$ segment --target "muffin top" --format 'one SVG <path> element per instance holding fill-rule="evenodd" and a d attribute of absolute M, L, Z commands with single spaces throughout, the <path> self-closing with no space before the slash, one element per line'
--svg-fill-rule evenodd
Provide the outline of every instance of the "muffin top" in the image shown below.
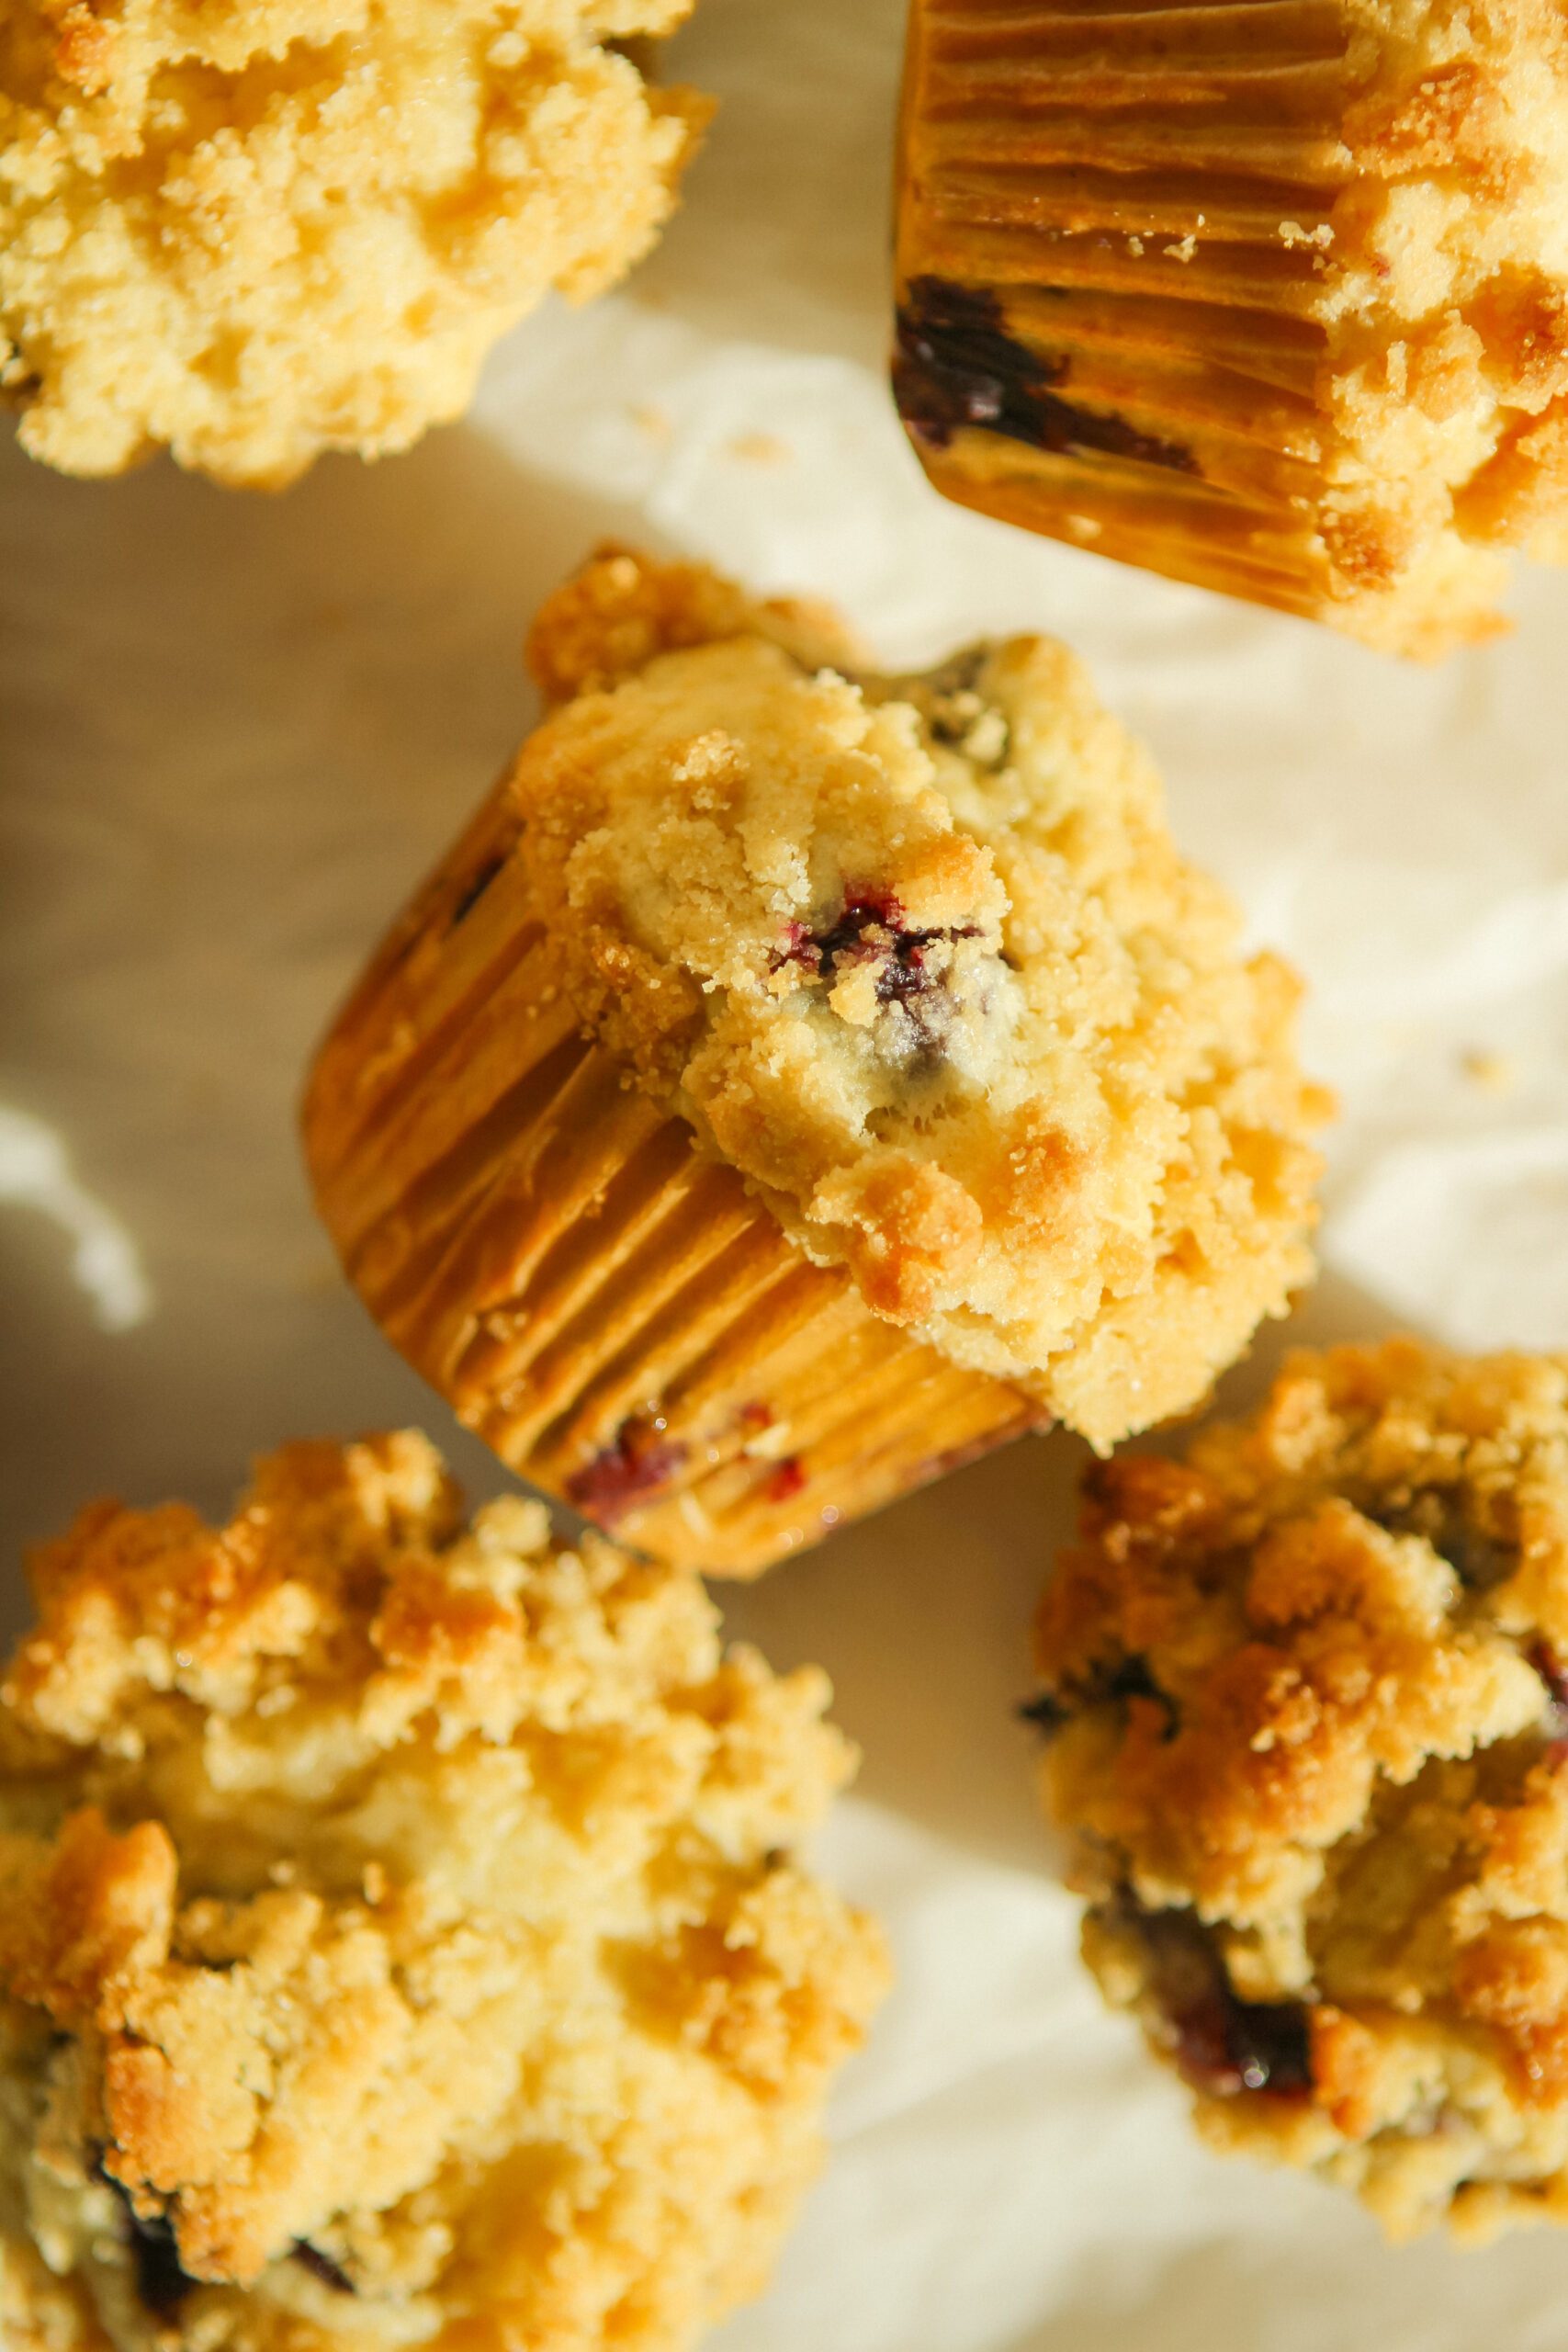
<path fill-rule="evenodd" d="M 1204 2101 L 1209 2127 L 1224 2141 L 1322 2165 L 1359 2190 L 1399 2233 L 1444 2217 L 1472 2233 L 1568 2210 L 1568 1357 L 1466 1359 L 1401 1341 L 1292 1359 L 1255 1419 L 1208 1430 L 1181 1463 L 1123 1455 L 1090 1478 L 1080 1544 L 1058 1563 L 1038 1621 L 1047 1788 L 1055 1814 L 1077 1836 L 1080 1877 L 1095 1899 L 1087 1948 L 1111 1996 L 1135 2007 Z"/>
<path fill-rule="evenodd" d="M 31 454 L 70 473 L 114 473 L 158 445 L 226 482 L 277 485 L 325 447 L 396 450 L 465 405 L 489 345 L 552 286 L 581 300 L 618 277 L 653 242 L 705 107 L 690 92 L 651 90 L 615 41 L 671 31 L 690 0 L 11 0 L 0 13 L 0 386 L 24 403 L 21 440 Z"/>
<path fill-rule="evenodd" d="M 336 2352 L 427 2344 L 675 2346 L 758 2282 L 817 2150 L 820 2092 L 880 1995 L 886 1967 L 874 1928 L 803 1873 L 795 1848 L 852 1768 L 852 1751 L 821 1719 L 827 1684 L 815 1669 L 775 1679 L 750 1651 L 721 1657 L 714 1611 L 694 1577 L 633 1561 L 600 1540 L 553 1544 L 542 1505 L 499 1500 L 465 1528 L 437 1455 L 409 1434 L 289 1448 L 264 1463 L 230 1525 L 212 1529 L 187 1509 L 94 1508 L 34 1566 L 41 1623 L 12 1658 L 0 1713 L 0 2312 L 26 2352 Z"/>
<path fill-rule="evenodd" d="M 1098 704 L 1072 655 L 1037 638 L 975 649 L 920 678 L 875 677 L 820 613 L 752 605 L 709 573 L 608 551 L 542 609 L 532 639 L 533 664 L 555 707 L 520 754 L 513 781 L 533 884 L 570 996 L 588 1026 L 754 1187 L 813 1260 L 848 1265 L 871 1306 L 970 1366 L 1018 1383 L 1100 1445 L 1193 1403 L 1309 1271 L 1314 1157 L 1304 1137 L 1326 1108 L 1294 1060 L 1295 980 L 1272 956 L 1242 956 L 1231 902 L 1173 848 L 1149 760 Z"/>

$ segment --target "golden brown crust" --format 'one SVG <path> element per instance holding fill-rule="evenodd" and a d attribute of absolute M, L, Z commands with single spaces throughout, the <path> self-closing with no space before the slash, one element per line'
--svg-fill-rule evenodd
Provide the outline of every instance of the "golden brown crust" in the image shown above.
<path fill-rule="evenodd" d="M 1079 1837 L 1082 1880 L 1095 1895 L 1087 1949 L 1111 1998 L 1136 2008 L 1195 2086 L 1203 2128 L 1222 2143 L 1314 2165 L 1353 2185 L 1399 2233 L 1447 2218 L 1463 2233 L 1568 2211 L 1568 1359 L 1501 1356 L 1469 1361 L 1406 1341 L 1293 1358 L 1256 1419 L 1201 1434 L 1183 1463 L 1124 1456 L 1090 1480 L 1079 1546 L 1064 1555 L 1041 1607 L 1038 1657 L 1059 1725 L 1045 1767 L 1052 1808 Z M 1287 2079 L 1270 2079 L 1270 2052 L 1288 2053 Z M 1240 2053 L 1261 2051 L 1251 2089 Z"/>
<path fill-rule="evenodd" d="M 528 667 L 547 705 L 606 691 L 638 675 L 659 654 L 761 634 L 784 645 L 800 660 L 815 667 L 854 664 L 863 654 L 838 614 L 827 606 L 795 599 L 755 602 L 739 587 L 700 562 L 678 560 L 652 562 L 629 547 L 608 541 L 540 607 L 528 632 L 525 652 Z"/>
<path fill-rule="evenodd" d="M 28 2351 L 365 2352 L 393 2344 L 491 2352 L 514 2340 L 673 2348 L 760 2278 L 817 2152 L 821 2093 L 879 1996 L 886 1967 L 874 1930 L 803 1873 L 794 1849 L 853 1759 L 820 1718 L 827 1686 L 814 1670 L 776 1680 L 751 1652 L 720 1657 L 714 1614 L 694 1578 L 637 1564 L 593 1538 L 580 1552 L 552 1545 L 542 1506 L 502 1501 L 462 1530 L 440 1459 L 412 1435 L 290 1448 L 269 1461 L 229 1526 L 208 1530 L 190 1512 L 93 1510 L 38 1562 L 40 1622 L 6 1683 L 0 1724 L 0 2306 Z"/>
<path fill-rule="evenodd" d="M 114 473 L 158 446 L 226 482 L 276 487 L 326 449 L 398 450 L 467 405 L 484 353 L 552 287 L 584 300 L 618 278 L 654 242 L 706 116 L 693 92 L 649 87 L 615 38 L 672 31 L 690 0 L 632 0 L 609 9 L 581 0 L 247 0 L 214 11 L 177 0 L 17 0 L 0 22 L 0 381 L 25 402 L 20 438 L 31 454 L 71 473 Z"/>
<path fill-rule="evenodd" d="M 1304 1137 L 1327 1107 L 1293 1059 L 1294 980 L 1274 958 L 1238 956 L 1235 910 L 1171 845 L 1150 763 L 1098 705 L 1072 656 L 1043 639 L 978 649 L 923 680 L 884 680 L 822 667 L 821 636 L 689 566 L 666 569 L 614 550 L 547 605 L 534 631 L 535 665 L 554 692 L 577 681 L 615 681 L 559 703 L 521 752 L 512 785 L 534 910 L 546 925 L 566 993 L 593 1035 L 749 1182 L 809 1257 L 849 1268 L 868 1304 L 973 1369 L 1017 1383 L 1100 1443 L 1192 1403 L 1307 1272 L 1315 1159 Z"/>

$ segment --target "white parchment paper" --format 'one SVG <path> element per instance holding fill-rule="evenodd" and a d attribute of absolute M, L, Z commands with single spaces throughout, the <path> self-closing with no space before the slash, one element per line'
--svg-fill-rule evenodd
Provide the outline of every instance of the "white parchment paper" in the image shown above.
<path fill-rule="evenodd" d="M 112 487 L 62 482 L 0 447 L 0 1597 L 9 1624 L 24 1613 L 17 1552 L 100 1490 L 222 1506 L 252 1453 L 283 1436 L 423 1419 L 480 1491 L 502 1477 L 369 1330 L 310 1216 L 293 1138 L 293 1100 L 309 1045 L 372 938 L 478 797 L 529 718 L 517 647 L 536 598 L 604 532 L 708 554 L 758 584 L 835 594 L 889 661 L 931 655 L 979 630 L 1044 627 L 1068 636 L 1163 762 L 1178 831 L 1312 979 L 1307 1051 L 1344 1097 L 1325 1198 L 1323 1280 L 1295 1329 L 1320 1338 L 1414 1326 L 1465 1344 L 1568 1342 L 1568 576 L 1521 581 L 1515 636 L 1433 673 L 1400 668 L 1319 633 L 1030 540 L 936 502 L 904 447 L 885 394 L 886 205 L 899 0 L 703 0 L 676 63 L 726 103 L 663 250 L 620 298 L 531 321 L 494 357 L 473 420 L 375 469 L 333 460 L 279 501 L 228 496 L 158 466 Z M 1179 2099 L 1078 1976 L 1074 1917 L 1032 1808 L 1031 1742 L 1010 1712 L 1027 1687 L 1026 1621 L 1049 1548 L 1068 1527 L 1078 1449 L 1060 1437 L 998 1455 L 727 1602 L 733 1623 L 783 1663 L 823 1658 L 867 1762 L 822 1860 L 891 1924 L 901 1986 L 835 2107 L 836 2157 L 766 2299 L 723 2332 L 725 2352 L 1554 2352 L 1568 2345 L 1568 2237 L 1531 2237 L 1483 2255 L 1385 2250 L 1355 2208 L 1308 2184 L 1221 2164 L 1188 2143 Z M 1274 1334 L 1231 1385 L 1245 1395 L 1278 1353 Z"/>

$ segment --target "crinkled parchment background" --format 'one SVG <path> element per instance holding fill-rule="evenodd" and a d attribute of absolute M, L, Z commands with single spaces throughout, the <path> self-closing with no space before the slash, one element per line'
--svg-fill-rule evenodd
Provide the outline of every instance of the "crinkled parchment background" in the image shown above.
<path fill-rule="evenodd" d="M 376 469 L 333 460 L 276 502 L 222 494 L 160 465 L 112 487 L 59 481 L 0 447 L 0 1499 L 6 1561 L 99 1490 L 222 1504 L 252 1452 L 279 1438 L 423 1417 L 479 1487 L 499 1476 L 371 1334 L 310 1216 L 292 1136 L 292 1101 L 309 1043 L 373 935 L 466 814 L 528 719 L 517 646 L 538 595 L 604 531 L 710 555 L 759 584 L 834 594 L 892 661 L 934 653 L 978 629 L 1043 627 L 1067 635 L 1164 763 L 1178 831 L 1312 978 L 1307 1048 L 1345 1100 L 1325 1198 L 1323 1277 L 1297 1328 L 1315 1337 L 1416 1326 L 1461 1342 L 1568 1345 L 1568 575 L 1521 583 L 1517 634 L 1433 675 L 1394 666 L 1321 634 L 1021 537 L 938 503 L 904 447 L 882 389 L 889 141 L 900 0 L 703 0 L 677 63 L 726 104 L 665 247 L 620 299 L 531 322 L 494 357 L 474 420 Z M 867 1761 L 823 1859 L 892 1923 L 901 1985 L 835 2108 L 836 2156 L 766 2300 L 722 2334 L 727 2352 L 1562 2352 L 1568 2340 L 1568 2237 L 1527 2237 L 1481 2256 L 1384 2250 L 1357 2210 L 1311 2185 L 1223 2164 L 1188 2144 L 1179 2099 L 1078 1980 L 1072 1915 L 1032 1810 L 1031 1742 L 1010 1712 L 1028 1686 L 1025 1621 L 1050 1545 L 1066 1527 L 1078 1449 L 1062 1437 L 997 1456 L 731 1600 L 732 1621 L 782 1662 L 822 1657 Z M 1271 1335 L 1235 1385 L 1253 1385 L 1279 1351 Z M 19 1573 L 6 1565 L 6 1614 L 22 1612 Z"/>

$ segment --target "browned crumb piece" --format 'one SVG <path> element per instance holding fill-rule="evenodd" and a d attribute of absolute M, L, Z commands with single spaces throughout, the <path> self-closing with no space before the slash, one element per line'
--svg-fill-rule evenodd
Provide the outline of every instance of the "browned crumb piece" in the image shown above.
<path fill-rule="evenodd" d="M 1041 1608 L 1038 1644 L 1049 1804 L 1078 1839 L 1080 1882 L 1091 1896 L 1085 1951 L 1111 2001 L 1132 2009 L 1192 2087 L 1200 2126 L 1215 2143 L 1314 2168 L 1357 2190 L 1397 2235 L 1445 2220 L 1468 2237 L 1568 2211 L 1568 1359 L 1506 1355 L 1469 1360 L 1400 1341 L 1292 1359 L 1256 1419 L 1204 1432 L 1183 1462 L 1123 1456 L 1091 1477 L 1079 1544 L 1062 1558 Z"/>
<path fill-rule="evenodd" d="M 795 1849 L 853 1761 L 822 1717 L 826 1681 L 811 1668 L 777 1679 L 750 1651 L 720 1655 L 714 1611 L 694 1577 L 634 1562 L 598 1539 L 555 1544 L 542 1505 L 496 1501 L 466 1528 L 438 1456 L 412 1434 L 287 1449 L 265 1463 L 231 1523 L 214 1530 L 186 1510 L 94 1509 L 35 1564 L 40 1626 L 17 1651 L 0 1701 L 0 2316 L 6 2346 L 38 2352 L 377 2352 L 384 2346 L 674 2348 L 762 2280 L 794 2202 L 818 2162 L 822 2091 L 881 1995 L 886 1967 L 875 1930 L 804 1873 Z"/>

